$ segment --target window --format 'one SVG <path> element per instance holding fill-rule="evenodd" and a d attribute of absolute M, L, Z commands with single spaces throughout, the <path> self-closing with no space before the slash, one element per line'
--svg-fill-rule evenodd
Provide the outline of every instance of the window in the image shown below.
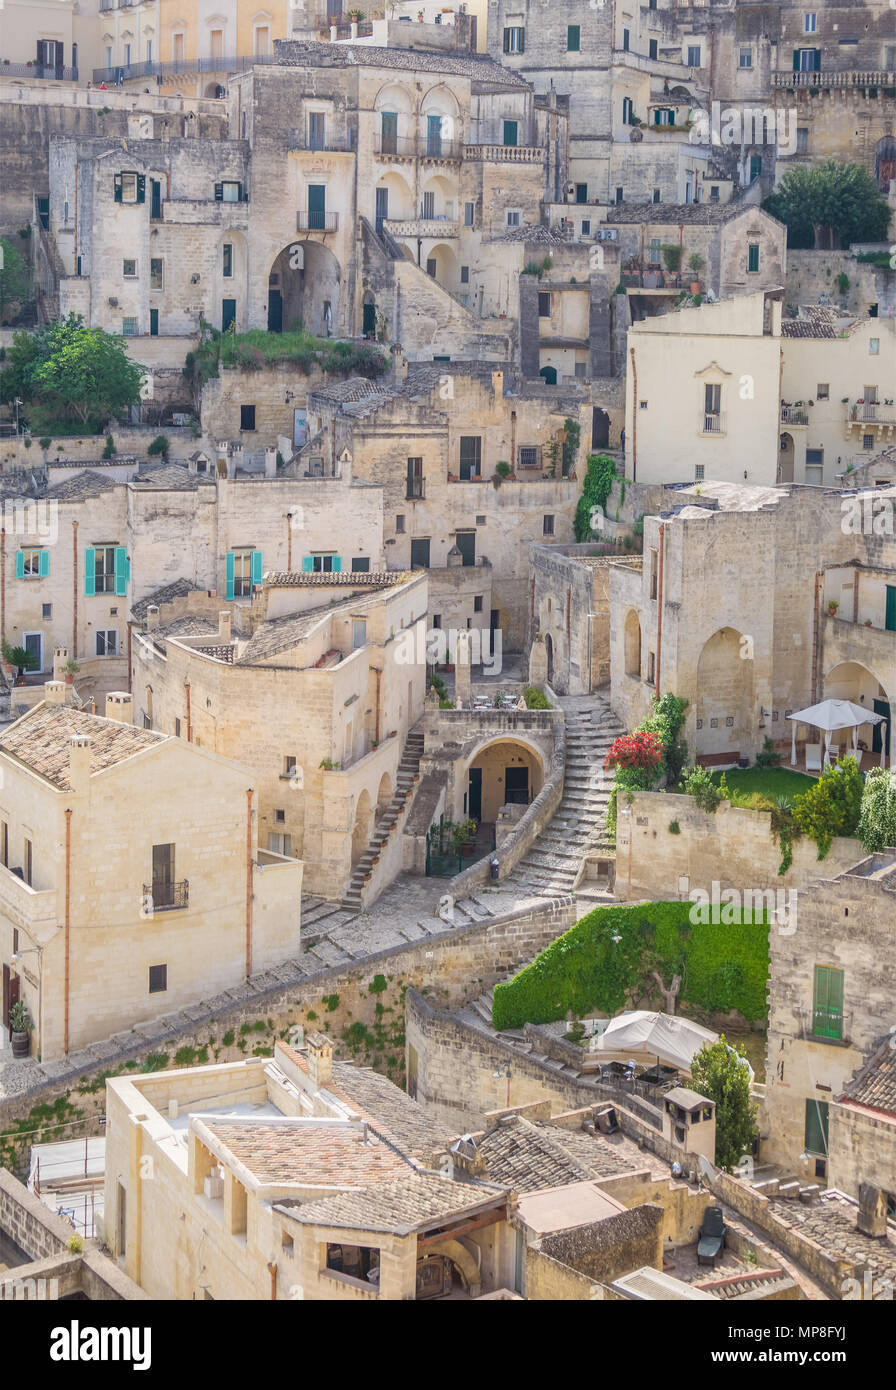
<path fill-rule="evenodd" d="M 719 201 L 720 189 L 718 185 L 711 185 L 710 190 L 710 201 L 717 202 Z"/>
<path fill-rule="evenodd" d="M 752 69 L 753 65 L 753 51 L 751 47 L 741 47 L 739 50 L 739 68 L 743 70 L 746 69 Z"/>
<path fill-rule="evenodd" d="M 174 62 L 182 63 L 184 60 L 184 45 L 185 37 L 183 33 L 176 33 L 172 35 L 172 58 Z"/>
<path fill-rule="evenodd" d="M 460 284 L 470 284 L 470 266 L 460 266 Z"/>
<path fill-rule="evenodd" d="M 674 109 L 668 108 L 655 108 L 654 113 L 654 125 L 659 126 L 673 126 L 675 119 L 675 113 Z"/>
<path fill-rule="evenodd" d="M 865 434 L 863 437 L 863 444 L 862 446 L 864 450 L 868 451 L 872 450 L 874 446 L 875 438 L 873 434 Z"/>
<path fill-rule="evenodd" d="M 581 236 L 591 236 L 591 223 L 590 219 L 584 219 L 581 224 Z"/>
<path fill-rule="evenodd" d="M 807 1098 L 805 1102 L 805 1118 L 804 1147 L 809 1154 L 827 1155 L 828 1150 L 828 1131 L 829 1103 L 811 1098 Z"/>
<path fill-rule="evenodd" d="M 650 60 L 658 60 L 658 41 L 655 39 L 648 39 L 648 56 Z"/>
<path fill-rule="evenodd" d="M 113 593 L 120 596 L 126 595 L 130 571 L 125 548 L 116 546 L 99 546 L 86 549 L 85 555 L 85 593 L 89 596 L 102 593 Z"/>
<path fill-rule="evenodd" d="M 48 603 L 42 604 L 42 620 L 48 621 L 52 619 L 52 604 Z"/>
<path fill-rule="evenodd" d="M 474 612 L 483 612 L 483 595 L 474 595 Z"/>
<path fill-rule="evenodd" d="M 878 393 L 878 389 L 877 385 L 865 385 L 863 388 L 863 397 L 866 404 L 871 405 L 875 405 L 879 403 Z"/>
<path fill-rule="evenodd" d="M 243 186 L 239 181 L 224 181 L 215 184 L 215 200 L 230 203 L 235 203 L 243 201 Z"/>
<path fill-rule="evenodd" d="M 808 127 L 797 127 L 797 143 L 796 150 L 797 154 L 803 154 L 808 153 L 809 139 L 809 132 Z"/>
<path fill-rule="evenodd" d="M 406 498 L 410 500 L 419 500 L 423 498 L 424 492 L 423 461 L 422 457 L 409 457 L 407 461 L 406 482 Z"/>
<path fill-rule="evenodd" d="M 475 204 L 472 202 L 465 202 L 464 217 L 464 225 L 468 227 L 474 227 L 474 222 Z"/>
<path fill-rule="evenodd" d="M 351 571 L 357 573 L 370 573 L 370 557 L 353 557 L 351 564 Z"/>
<path fill-rule="evenodd" d="M 266 26 L 258 26 L 255 31 L 255 41 L 254 52 L 256 56 L 268 56 L 270 52 L 270 29 Z"/>
<path fill-rule="evenodd" d="M 630 49 L 630 32 L 629 28 L 625 27 L 622 32 L 622 47 L 623 51 L 628 52 Z"/>
<path fill-rule="evenodd" d="M 543 515 L 543 536 L 552 536 L 555 534 L 554 529 L 554 523 L 555 519 L 553 515 Z"/>
<path fill-rule="evenodd" d="M 426 264 L 426 273 L 432 278 L 436 278 L 437 270 L 437 263 L 436 258 L 432 257 L 427 259 Z"/>
<path fill-rule="evenodd" d="M 816 965 L 814 969 L 813 1002 L 813 1024 L 812 1031 L 815 1036 L 843 1040 L 843 987 L 844 973 L 841 969 Z"/>
<path fill-rule="evenodd" d="M 405 531 L 405 516 L 402 514 L 396 514 L 395 521 L 395 528 L 396 534 L 403 534 Z"/>
<path fill-rule="evenodd" d="M 580 52 L 580 25 L 569 25 L 567 28 L 567 52 Z"/>
<path fill-rule="evenodd" d="M 518 144 L 518 122 L 515 120 L 503 120 L 503 145 L 506 147 L 516 147 Z"/>
<path fill-rule="evenodd" d="M 658 550 L 653 547 L 650 551 L 650 596 L 651 600 L 656 600 L 658 591 Z"/>
<path fill-rule="evenodd" d="M 655 187 L 652 194 L 652 202 L 655 204 L 659 204 L 661 201 L 661 190 Z"/>
<path fill-rule="evenodd" d="M 276 823 L 284 824 L 286 817 L 284 809 L 275 809 L 274 815 Z"/>
<path fill-rule="evenodd" d="M 550 292 L 542 292 L 538 292 L 538 316 L 541 318 L 550 318 L 551 314 L 551 296 Z"/>
<path fill-rule="evenodd" d="M 719 425 L 712 423 L 720 417 L 721 395 L 721 384 L 704 384 L 704 413 L 706 417 L 705 430 L 717 429 Z"/>
<path fill-rule="evenodd" d="M 575 198 L 577 204 L 585 204 L 588 200 L 588 185 L 585 183 L 577 183 L 575 186 Z"/>
<path fill-rule="evenodd" d="M 137 263 L 136 259 L 123 259 L 123 274 L 124 278 L 137 278 Z"/>
<path fill-rule="evenodd" d="M 525 50 L 525 29 L 521 26 L 505 27 L 503 34 L 503 52 L 509 54 L 522 54 Z"/>
<path fill-rule="evenodd" d="M 318 553 L 303 558 L 303 572 L 314 573 L 341 573 L 341 557 L 333 553 Z"/>
<path fill-rule="evenodd" d="M 896 45 L 886 45 L 884 48 L 884 69 L 888 72 L 896 71 Z"/>
<path fill-rule="evenodd" d="M 442 625 L 442 621 L 441 614 L 434 614 L 432 621 L 433 628 L 436 630 L 440 630 Z"/>
<path fill-rule="evenodd" d="M 748 265 L 747 267 L 748 273 L 758 273 L 760 266 L 760 248 L 758 243 L 750 243 L 748 247 Z"/>
<path fill-rule="evenodd" d="M 816 390 L 816 399 L 820 401 L 829 399 L 829 383 L 818 383 Z"/>
<path fill-rule="evenodd" d="M 20 549 L 16 555 L 16 577 L 25 579 L 47 577 L 49 573 L 49 551 L 36 548 Z"/>
<path fill-rule="evenodd" d="M 131 336 L 136 336 L 138 329 L 138 322 L 136 317 L 131 316 L 122 318 L 122 335 L 126 337 Z"/>
<path fill-rule="evenodd" d="M 161 290 L 163 287 L 163 260 L 160 258 L 152 258 L 150 261 L 150 288 L 153 290 Z"/>
<path fill-rule="evenodd" d="M 429 568 L 430 562 L 430 539 L 412 539 L 411 544 L 411 568 Z"/>
<path fill-rule="evenodd" d="M 793 70 L 797 72 L 805 72 L 820 71 L 821 63 L 821 49 L 794 49 L 793 54 Z"/>
<path fill-rule="evenodd" d="M 817 29 L 817 14 L 814 12 L 808 12 L 803 15 L 804 23 L 803 27 L 805 35 L 814 34 Z"/>
<path fill-rule="evenodd" d="M 175 718 L 174 725 L 175 723 L 175 728 L 174 732 L 176 737 L 181 737 L 181 722 L 180 718 Z"/>
<path fill-rule="evenodd" d="M 254 431 L 256 428 L 256 408 L 254 404 L 245 404 L 240 406 L 240 427 L 241 431 Z"/>
<path fill-rule="evenodd" d="M 662 262 L 662 247 L 661 238 L 657 237 L 652 237 L 648 246 L 648 265 L 652 267 L 661 266 Z"/>
<path fill-rule="evenodd" d="M 623 124 L 629 125 L 633 123 L 634 116 L 633 107 L 633 100 L 629 97 L 624 97 L 622 103 L 622 118 Z"/>
<path fill-rule="evenodd" d="M 367 640 L 367 624 L 366 619 L 352 619 L 352 650 L 358 650 L 366 644 Z"/>
<path fill-rule="evenodd" d="M 149 993 L 167 992 L 167 964 L 162 964 L 149 967 Z"/>
<path fill-rule="evenodd" d="M 869 355 L 879 355 L 879 338 L 869 338 Z"/>
<path fill-rule="evenodd" d="M 286 755 L 284 759 L 284 771 L 281 775 L 288 778 L 292 778 L 296 768 L 296 755 Z"/>
<path fill-rule="evenodd" d="M 97 657 L 108 656 L 113 656 L 117 655 L 117 631 L 113 629 L 111 630 L 104 630 L 100 629 L 95 632 L 95 648 Z"/>
<path fill-rule="evenodd" d="M 224 278 L 233 278 L 233 244 L 225 243 L 222 248 L 223 259 L 222 270 Z"/>
<path fill-rule="evenodd" d="M 226 559 L 226 599 L 250 597 L 254 585 L 262 583 L 262 556 L 260 551 L 249 549 L 243 549 L 228 552 Z"/>
<path fill-rule="evenodd" d="M 648 401 L 643 399 L 639 401 L 639 409 L 645 412 L 648 408 Z"/>
<path fill-rule="evenodd" d="M 291 835 L 287 833 L 277 832 L 268 832 L 268 849 L 270 852 L 290 857 L 292 852 Z"/>
<path fill-rule="evenodd" d="M 762 172 L 762 157 L 754 154 L 750 156 L 749 177 L 750 182 L 760 177 Z"/>
<path fill-rule="evenodd" d="M 136 204 L 145 202 L 145 176 L 132 171 L 125 171 L 114 175 L 114 202 L 126 204 Z"/>
<path fill-rule="evenodd" d="M 699 68 L 702 66 L 701 61 L 701 47 L 698 45 L 690 45 L 687 49 L 687 66 L 694 68 Z"/>
<path fill-rule="evenodd" d="M 701 464 L 695 464 L 695 481 L 700 482 L 704 481 L 704 473 L 705 465 Z"/>
<path fill-rule="evenodd" d="M 24 881 L 30 886 L 32 886 L 33 876 L 33 849 L 32 842 L 29 838 L 25 838 L 23 844 L 23 869 Z"/>
<path fill-rule="evenodd" d="M 476 532 L 472 531 L 456 531 L 455 536 L 455 545 L 461 554 L 464 567 L 473 567 L 475 563 L 475 546 Z"/>
<path fill-rule="evenodd" d="M 422 215 L 423 220 L 434 220 L 435 214 L 435 196 L 434 192 L 424 192 L 423 196 Z"/>
<path fill-rule="evenodd" d="M 622 204 L 623 200 L 623 187 L 617 186 L 615 190 L 615 203 L 618 205 Z"/>
<path fill-rule="evenodd" d="M 655 684 L 655 653 L 649 651 L 647 662 L 647 674 L 646 679 L 649 684 Z"/>
<path fill-rule="evenodd" d="M 521 214 L 519 210 L 512 210 L 508 209 L 506 212 L 506 226 L 509 228 L 519 227 L 521 220 Z"/>
<path fill-rule="evenodd" d="M 459 476 L 462 481 L 467 481 L 481 473 L 481 437 L 460 437 L 460 449 Z"/>

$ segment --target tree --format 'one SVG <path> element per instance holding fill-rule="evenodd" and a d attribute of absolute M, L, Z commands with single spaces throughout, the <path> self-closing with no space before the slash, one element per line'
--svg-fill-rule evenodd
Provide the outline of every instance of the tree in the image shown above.
<path fill-rule="evenodd" d="M 860 164 L 828 160 L 824 164 L 813 166 L 799 165 L 787 170 L 777 191 L 762 204 L 764 209 L 785 223 L 788 229 L 788 245 L 792 247 L 813 247 L 817 249 L 837 249 L 848 246 L 855 241 L 882 241 L 888 236 L 890 209 L 873 179 Z"/>
<path fill-rule="evenodd" d="M 83 424 L 92 416 L 107 417 L 118 414 L 139 401 L 143 374 L 141 367 L 130 359 L 123 342 L 103 330 L 87 328 L 80 316 L 73 315 L 48 326 L 43 335 L 40 359 L 28 369 L 29 384 L 32 392 Z"/>
<path fill-rule="evenodd" d="M 0 323 L 5 323 L 16 316 L 24 305 L 32 298 L 32 284 L 30 271 L 27 261 L 8 238 L 0 237 Z"/>
<path fill-rule="evenodd" d="M 857 833 L 865 849 L 870 852 L 880 852 L 896 844 L 896 772 L 877 768 L 870 771 L 867 775 L 862 795 L 860 815 Z"/>
<path fill-rule="evenodd" d="M 693 1090 L 716 1103 L 716 1136 L 715 1163 L 730 1172 L 745 1153 L 749 1153 L 758 1134 L 756 1107 L 750 1097 L 751 1075 L 746 1063 L 743 1045 L 732 1047 L 726 1044 L 724 1033 L 715 1044 L 705 1044 L 691 1062 L 691 1082 Z"/>

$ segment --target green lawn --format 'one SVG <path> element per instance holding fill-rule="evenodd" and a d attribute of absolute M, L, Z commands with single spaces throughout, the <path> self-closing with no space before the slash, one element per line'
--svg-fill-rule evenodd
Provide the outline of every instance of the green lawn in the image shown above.
<path fill-rule="evenodd" d="M 751 809 L 771 809 L 779 796 L 786 796 L 791 799 L 811 787 L 815 779 L 785 767 L 773 768 L 754 767 L 744 770 L 736 769 L 725 772 L 726 781 L 731 794 L 731 802 L 734 806 Z M 712 773 L 714 781 L 718 786 L 722 773 Z"/>

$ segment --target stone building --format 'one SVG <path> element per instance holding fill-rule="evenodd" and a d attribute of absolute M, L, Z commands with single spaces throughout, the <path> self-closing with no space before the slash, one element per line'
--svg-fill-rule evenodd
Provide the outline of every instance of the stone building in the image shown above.
<path fill-rule="evenodd" d="M 560 695 L 586 694 L 610 684 L 610 583 L 613 567 L 627 564 L 640 570 L 640 558 L 626 559 L 617 555 L 600 555 L 594 545 L 535 546 L 532 551 L 531 572 L 529 651 L 538 634 L 544 640 L 547 683 Z"/>
<path fill-rule="evenodd" d="M 858 732 L 873 765 L 894 754 L 891 710 L 896 703 L 896 557 L 892 509 L 894 489 L 877 489 L 862 496 L 799 488 L 775 489 L 708 483 L 667 489 L 654 515 L 645 516 L 643 563 L 610 565 L 610 655 L 612 706 L 625 727 L 634 728 L 649 711 L 653 697 L 670 691 L 690 701 L 684 733 L 691 755 L 708 764 L 732 765 L 741 757 L 754 758 L 768 736 L 789 756 L 791 728 L 787 715 L 830 697 L 851 700 L 884 717 L 878 725 L 863 725 Z"/>
<path fill-rule="evenodd" d="M 9 1027 L 9 1009 L 18 997 L 27 1004 L 32 1019 L 31 1050 L 45 1062 L 80 1050 L 94 1041 L 187 1006 L 283 962 L 299 950 L 302 866 L 296 859 L 259 848 L 257 786 L 247 768 L 169 735 L 132 725 L 132 697 L 124 692 L 108 696 L 105 719 L 67 704 L 65 682 L 49 682 L 44 701 L 0 733 L 2 867 L 0 871 L 0 954 L 3 964 L 3 1026 Z"/>
<path fill-rule="evenodd" d="M 832 880 L 810 886 L 799 894 L 797 931 L 770 932 L 769 1015 L 765 1104 L 761 1116 L 762 1154 L 772 1162 L 787 1166 L 802 1176 L 819 1178 L 858 1196 L 858 1178 L 879 1183 L 892 1193 L 894 1155 L 892 1118 L 887 1119 L 887 1091 L 880 1091 L 876 1106 L 874 1078 L 887 1076 L 886 1051 L 894 1023 L 892 996 L 887 984 L 892 947 L 893 895 L 896 890 L 896 852 L 888 851 L 864 860 Z M 864 1135 L 868 1149 L 858 1147 Z"/>
<path fill-rule="evenodd" d="M 384 888 L 403 867 L 402 827 L 419 755 L 409 734 L 424 710 L 426 579 L 425 575 L 308 571 L 265 574 L 250 605 L 241 605 L 213 619 L 176 595 L 170 602 L 146 606 L 131 643 L 132 689 L 145 726 L 169 732 L 252 767 L 258 788 L 258 834 L 275 853 L 296 854 L 306 862 L 306 889 L 329 899 L 342 899 L 351 885 L 359 905 Z M 390 831 L 371 868 L 359 865 L 376 830 L 386 823 Z"/>

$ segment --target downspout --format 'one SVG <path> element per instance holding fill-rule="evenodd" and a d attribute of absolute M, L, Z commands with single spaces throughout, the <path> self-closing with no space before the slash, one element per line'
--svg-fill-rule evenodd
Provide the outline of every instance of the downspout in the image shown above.
<path fill-rule="evenodd" d="M 268 1262 L 267 1267 L 270 1277 L 270 1301 L 276 1301 L 276 1289 L 277 1271 L 278 1267 L 275 1262 Z"/>
<path fill-rule="evenodd" d="M 658 699 L 661 695 L 661 646 L 663 602 L 664 539 L 665 523 L 661 522 L 659 527 L 658 558 L 657 628 L 656 649 L 655 691 Z"/>
<path fill-rule="evenodd" d="M 70 979 L 70 904 L 71 900 L 70 883 L 71 857 L 71 824 L 72 808 L 66 808 L 65 813 L 66 822 L 65 835 L 65 897 L 64 920 L 64 1027 L 63 1050 L 66 1056 L 69 1050 L 69 1001 Z M 43 1049 L 44 1043 L 42 1038 L 41 1043 Z"/>
<path fill-rule="evenodd" d="M 77 520 L 72 520 L 73 548 L 73 632 L 71 658 L 76 660 L 78 641 L 78 568 L 77 564 L 78 550 L 77 538 L 78 526 Z"/>
<path fill-rule="evenodd" d="M 632 396 L 633 404 L 632 427 L 632 482 L 637 481 L 636 463 L 637 395 L 637 376 L 635 354 L 634 348 L 629 348 L 632 376 Z"/>
<path fill-rule="evenodd" d="M 287 572 L 292 573 L 292 542 L 291 538 L 292 534 L 291 514 L 286 516 L 287 524 Z"/>
<path fill-rule="evenodd" d="M 515 472 L 516 466 L 516 447 L 517 423 L 516 410 L 511 411 L 511 437 L 510 462 L 511 470 Z"/>
<path fill-rule="evenodd" d="M 132 627 L 129 621 L 128 626 L 127 650 L 128 654 L 128 692 L 133 693 L 132 672 Z"/>
<path fill-rule="evenodd" d="M 187 742 L 191 744 L 192 740 L 191 705 L 191 687 L 189 681 L 184 682 L 186 697 L 186 712 L 187 734 Z"/>
<path fill-rule="evenodd" d="M 381 701 L 381 684 L 382 672 L 380 668 L 373 667 L 376 679 L 375 723 L 375 739 L 378 744 L 380 741 L 380 723 Z"/>
<path fill-rule="evenodd" d="M 249 788 L 247 792 L 246 853 L 246 893 L 245 926 L 246 933 L 245 948 L 245 972 L 247 980 L 251 976 L 252 954 L 252 813 L 253 789 Z"/>
<path fill-rule="evenodd" d="M 812 685 L 811 704 L 815 704 L 817 699 L 819 647 L 819 614 L 821 591 L 823 580 L 823 572 L 816 572 L 815 580 L 813 626 L 812 667 Z"/>

